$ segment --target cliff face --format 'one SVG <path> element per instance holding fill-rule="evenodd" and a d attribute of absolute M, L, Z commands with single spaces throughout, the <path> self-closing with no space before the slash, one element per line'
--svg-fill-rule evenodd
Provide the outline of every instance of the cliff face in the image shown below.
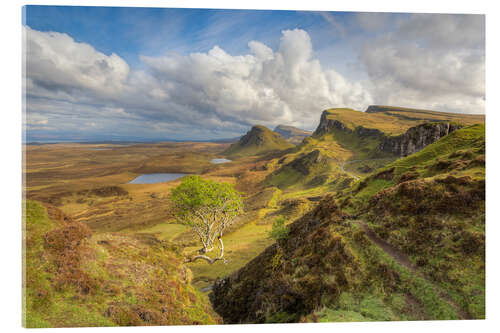
<path fill-rule="evenodd" d="M 313 136 L 317 136 L 334 131 L 341 131 L 355 134 L 360 137 L 377 136 L 382 136 L 383 134 L 380 130 L 373 128 L 369 128 L 361 126 L 357 126 L 355 129 L 351 129 L 342 122 L 336 119 L 328 119 L 328 112 L 324 111 L 321 116 L 319 125 L 313 134 Z"/>
<path fill-rule="evenodd" d="M 329 132 L 335 129 L 340 130 L 347 130 L 348 128 L 341 122 L 337 120 L 333 119 L 328 119 L 327 117 L 329 113 L 327 111 L 323 111 L 322 116 L 321 114 L 320 122 L 317 128 L 313 134 L 315 136 L 321 135 Z"/>
<path fill-rule="evenodd" d="M 443 123 L 426 123 L 411 128 L 405 133 L 398 136 L 385 138 L 379 146 L 380 150 L 394 154 L 403 157 L 407 156 L 419 151 L 428 145 L 434 142 L 456 130 L 462 127 L 462 125 L 445 122 Z"/>

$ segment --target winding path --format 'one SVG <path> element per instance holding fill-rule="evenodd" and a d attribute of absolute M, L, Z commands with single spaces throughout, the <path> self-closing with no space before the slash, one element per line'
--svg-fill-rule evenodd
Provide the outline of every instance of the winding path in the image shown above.
<path fill-rule="evenodd" d="M 345 172 L 344 166 L 348 164 L 355 163 L 353 162 L 365 161 L 363 160 L 354 160 L 350 161 L 344 162 L 340 165 L 341 171 L 354 178 L 357 180 L 358 180 L 361 178 L 356 175 L 353 174 L 346 171 Z"/>
<path fill-rule="evenodd" d="M 446 291 L 439 287 L 411 262 L 410 258 L 404 253 L 392 245 L 377 236 L 375 232 L 368 227 L 365 222 L 359 221 L 352 221 L 352 223 L 356 223 L 362 227 L 368 239 L 380 248 L 391 257 L 399 264 L 428 282 L 436 294 L 453 307 L 460 319 L 472 319 L 470 315 L 463 310 Z"/>

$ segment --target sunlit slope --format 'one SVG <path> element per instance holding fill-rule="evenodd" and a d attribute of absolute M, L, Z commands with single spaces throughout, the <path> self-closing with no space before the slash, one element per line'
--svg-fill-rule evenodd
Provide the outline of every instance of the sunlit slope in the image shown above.
<path fill-rule="evenodd" d="M 485 126 L 481 124 L 477 124 L 462 128 L 444 137 L 416 153 L 404 158 L 399 159 L 387 165 L 362 181 L 355 187 L 353 193 L 353 200 L 358 199 L 363 200 L 367 197 L 381 190 L 398 184 L 405 181 L 420 178 L 430 178 L 440 175 L 451 175 L 457 177 L 468 176 L 474 179 L 485 179 Z"/>
<path fill-rule="evenodd" d="M 26 201 L 25 264 L 25 327 L 118 326 L 200 324 L 214 324 L 218 322 L 217 316 L 212 311 L 207 299 L 190 285 L 191 272 L 182 265 L 182 259 L 177 249 L 165 242 L 160 242 L 153 238 L 127 237 L 117 234 L 106 233 L 95 235 L 82 223 L 72 221 L 54 207 L 47 209 L 36 201 Z"/>
<path fill-rule="evenodd" d="M 235 158 L 246 156 L 257 155 L 265 153 L 293 148 L 295 146 L 288 142 L 279 134 L 270 130 L 264 126 L 256 125 L 237 142 L 231 145 L 224 153 L 227 156 Z"/>
<path fill-rule="evenodd" d="M 386 148 L 391 145 L 381 145 L 390 139 L 394 141 L 401 140 L 402 147 L 409 150 L 415 150 L 411 139 L 419 145 L 418 149 L 446 134 L 440 134 L 439 126 L 444 127 L 449 126 L 451 130 L 472 123 L 482 124 L 485 116 L 455 114 L 402 108 L 380 109 L 370 112 L 362 112 L 346 108 L 327 109 L 322 113 L 319 125 L 311 137 L 305 139 L 297 148 L 275 163 L 270 165 L 274 168 L 273 173 L 267 178 L 269 184 L 283 188 L 310 188 L 315 186 L 327 184 L 343 175 L 353 178 L 361 177 L 395 160 L 399 157 L 396 153 Z M 310 155 L 314 152 L 319 153 L 320 158 L 315 159 L 318 163 L 311 163 Z M 339 190 L 338 184 L 329 185 L 325 190 Z M 405 113 L 404 117 L 397 115 L 395 111 Z"/>
<path fill-rule="evenodd" d="M 485 197 L 485 134 L 484 125 L 472 125 L 456 131 L 428 146 L 421 151 L 392 163 L 360 182 L 351 190 L 337 196 L 342 210 L 360 216 L 378 236 L 407 254 L 413 262 L 435 282 L 450 293 L 463 310 L 474 318 L 484 318 L 484 301 Z"/>
<path fill-rule="evenodd" d="M 459 129 L 410 156 L 397 160 L 332 196 L 326 196 L 315 209 L 291 224 L 288 236 L 273 245 L 248 264 L 216 285 L 212 298 L 216 310 L 229 323 L 256 322 L 353 321 L 387 320 L 478 319 L 485 317 L 485 177 L 485 144 L 484 125 L 478 124 Z"/>
<path fill-rule="evenodd" d="M 470 125 L 480 123 L 484 123 L 485 119 L 485 116 L 480 114 L 475 114 L 452 113 L 427 110 L 390 106 L 371 105 L 367 108 L 366 113 L 371 114 L 383 114 L 411 122 L 412 121 L 418 122 L 421 121 L 426 122 L 445 121 L 449 121 L 461 123 L 465 125 Z M 472 113 L 476 110 L 471 110 Z"/>

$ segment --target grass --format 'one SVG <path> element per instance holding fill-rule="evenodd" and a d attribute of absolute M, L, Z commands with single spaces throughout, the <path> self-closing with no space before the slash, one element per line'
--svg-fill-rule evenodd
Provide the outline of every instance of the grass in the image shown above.
<path fill-rule="evenodd" d="M 432 112 L 420 110 L 404 109 L 399 108 L 393 111 L 380 112 L 374 113 L 367 113 L 345 108 L 340 109 L 328 109 L 328 118 L 338 120 L 343 123 L 353 131 L 357 126 L 362 126 L 368 128 L 378 129 L 387 134 L 392 135 L 402 134 L 411 127 L 430 121 L 443 121 L 447 120 L 454 121 L 466 124 L 484 123 L 484 116 L 478 116 L 446 113 L 442 112 Z"/>
<path fill-rule="evenodd" d="M 212 265 L 208 265 L 204 262 L 196 262 L 188 265 L 195 275 L 193 284 L 200 289 L 209 286 L 214 282 L 216 278 L 222 278 L 238 270 L 259 254 L 273 242 L 268 236 L 272 228 L 271 224 L 257 224 L 254 222 L 246 225 L 238 229 L 224 238 L 224 246 L 226 250 L 227 265 L 220 261 Z M 199 247 L 186 248 L 186 252 L 197 250 Z"/>
<path fill-rule="evenodd" d="M 272 131 L 264 126 L 257 125 L 252 127 L 252 129 L 237 142 L 231 145 L 228 149 L 224 151 L 224 154 L 232 158 L 239 158 L 245 156 L 251 156 L 256 155 L 293 148 L 295 146 L 283 138 L 277 133 Z"/>
<path fill-rule="evenodd" d="M 213 313 L 206 297 L 194 289 L 190 284 L 190 272 L 181 265 L 182 259 L 176 249 L 168 243 L 146 237 L 105 234 L 79 236 L 78 230 L 89 230 L 80 223 L 69 220 L 57 209 L 51 208 L 51 218 L 41 203 L 26 201 L 25 218 L 26 223 L 25 276 L 24 284 L 25 294 L 25 315 L 24 326 L 29 327 L 64 327 L 199 324 L 213 324 L 219 321 L 218 316 Z"/>
<path fill-rule="evenodd" d="M 140 229 L 140 233 L 152 234 L 160 240 L 173 241 L 175 238 L 189 230 L 189 227 L 185 225 L 176 223 L 167 222 L 165 223 L 161 223 L 148 228 Z M 130 232 L 133 234 L 137 233 L 137 230 L 131 230 Z"/>
<path fill-rule="evenodd" d="M 484 318 L 484 261 L 478 253 L 465 253 L 474 245 L 480 244 L 484 229 L 484 216 L 480 207 L 454 214 L 451 205 L 446 214 L 437 211 L 440 202 L 451 202 L 436 194 L 455 195 L 461 200 L 485 178 L 484 125 L 476 124 L 456 131 L 413 155 L 401 159 L 373 154 L 379 142 L 379 136 L 361 137 L 352 133 L 337 132 L 307 138 L 297 147 L 269 153 L 250 149 L 231 163 L 212 165 L 209 159 L 220 156 L 229 144 L 195 143 L 160 143 L 129 146 L 61 144 L 24 147 L 27 153 L 27 197 L 53 203 L 77 222 L 85 223 L 94 231 L 82 249 L 78 269 L 103 286 L 85 295 L 73 281 L 58 289 L 54 283 L 61 278 L 55 267 L 59 257 L 48 251 L 43 242 L 44 235 L 61 227 L 60 221 L 49 218 L 44 207 L 31 199 L 26 202 L 27 231 L 26 270 L 26 325 L 32 327 L 159 324 L 214 323 L 220 319 L 212 311 L 207 299 L 199 290 L 212 284 L 216 280 L 244 269 L 250 277 L 237 286 L 248 297 L 240 308 L 237 293 L 230 297 L 234 311 L 246 311 L 260 284 L 265 284 L 269 288 L 260 296 L 270 307 L 260 320 L 280 322 L 295 321 L 350 321 L 448 319 L 458 318 L 455 309 L 435 291 L 442 290 L 474 318 Z M 179 271 L 182 255 L 198 249 L 188 228 L 171 220 L 168 195 L 177 182 L 139 185 L 125 184 L 142 172 L 184 172 L 195 173 L 214 180 L 233 183 L 237 189 L 246 193 L 246 213 L 224 238 L 228 263 L 192 262 L 186 272 Z M 379 129 L 387 134 L 398 134 L 419 123 L 430 120 L 451 119 L 467 124 L 475 121 L 484 122 L 482 117 L 436 113 L 392 108 L 369 114 L 347 109 L 331 110 L 329 116 L 344 121 L 353 131 L 359 126 Z M 409 254 L 410 258 L 425 273 L 425 279 L 410 272 L 377 247 L 363 241 L 361 229 L 331 217 L 335 210 L 327 204 L 307 200 L 332 193 L 345 213 L 357 215 L 363 213 L 367 223 L 380 237 Z M 269 237 L 273 220 L 284 215 L 287 227 L 296 226 L 293 251 L 271 252 L 273 242 Z M 411 198 L 397 192 L 406 181 L 413 185 L 408 193 L 425 193 L 419 205 L 433 212 L 421 214 L 433 219 L 417 220 Z M 89 190 L 106 188 L 116 186 L 126 191 L 119 195 L 101 196 Z M 296 302 L 305 308 L 273 308 L 271 304 L 284 304 L 298 295 L 305 295 Z M 155 302 L 167 302 L 173 311 L 167 319 Z M 347 161 L 344 170 L 367 178 L 357 181 L 341 172 L 340 166 Z M 290 224 L 312 208 L 317 210 L 314 219 L 305 218 Z M 311 221 L 331 224 L 328 229 L 310 225 Z M 418 243 L 418 239 L 430 240 L 440 248 Z M 348 286 L 336 285 L 343 275 L 347 276 Z M 318 286 L 330 290 L 323 294 L 315 292 Z M 105 151 L 89 150 L 96 147 L 113 148 Z M 265 312 L 264 306 L 251 309 Z"/>

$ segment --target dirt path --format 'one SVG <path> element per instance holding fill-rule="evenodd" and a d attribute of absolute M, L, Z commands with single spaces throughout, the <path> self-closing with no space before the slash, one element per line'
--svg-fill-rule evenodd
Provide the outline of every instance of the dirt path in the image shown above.
<path fill-rule="evenodd" d="M 415 265 L 411 261 L 407 255 L 398 249 L 377 236 L 374 231 L 369 228 L 363 221 L 354 221 L 352 222 L 361 225 L 365 232 L 367 237 L 387 254 L 393 258 L 397 263 L 406 268 L 413 273 L 426 280 L 432 287 L 435 292 L 443 299 L 455 309 L 460 319 L 472 319 L 470 315 L 461 309 L 461 308 L 446 291 L 435 285 L 435 283 L 425 276 L 423 272 Z"/>
<path fill-rule="evenodd" d="M 365 162 L 369 161 L 382 160 L 387 158 L 374 158 L 376 159 L 354 160 L 346 161 L 340 165 L 341 171 L 358 180 L 360 179 L 360 177 L 352 173 L 350 173 L 345 170 L 345 166 L 356 162 Z"/>

